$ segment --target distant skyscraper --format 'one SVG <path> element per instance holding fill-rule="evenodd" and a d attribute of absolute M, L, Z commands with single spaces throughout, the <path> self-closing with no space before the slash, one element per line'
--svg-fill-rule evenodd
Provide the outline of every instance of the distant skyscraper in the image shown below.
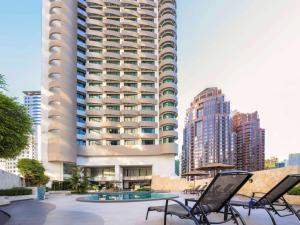
<path fill-rule="evenodd" d="M 230 102 L 225 100 L 225 97 L 221 90 L 217 88 L 207 88 L 195 97 L 190 107 L 187 111 L 185 121 L 185 125 L 183 137 L 182 162 L 182 173 L 184 173 L 195 169 L 198 167 L 207 163 L 213 163 L 217 162 L 229 164 L 234 163 L 234 140 L 234 136 L 232 132 L 232 122 L 230 116 Z"/>
<path fill-rule="evenodd" d="M 233 117 L 234 130 L 236 134 L 236 151 L 237 169 L 249 171 L 255 171 L 264 169 L 265 155 L 265 130 L 260 127 L 260 120 L 257 112 L 252 113 L 236 113 Z"/>
<path fill-rule="evenodd" d="M 27 109 L 28 113 L 32 119 L 33 123 L 33 125 L 40 125 L 41 123 L 41 92 L 39 91 L 24 91 L 23 93 L 25 94 L 24 99 L 24 104 Z"/>
<path fill-rule="evenodd" d="M 6 170 L 5 171 L 19 175 L 19 172 L 17 168 L 17 163 L 20 159 L 24 158 L 35 159 L 40 159 L 41 145 L 41 126 L 40 128 L 41 120 L 41 92 L 39 91 L 24 91 L 23 93 L 25 94 L 24 99 L 24 105 L 27 109 L 28 113 L 30 116 L 32 120 L 32 132 L 29 138 L 29 143 L 26 149 L 23 150 L 21 154 L 14 159 L 0 160 L 0 169 Z"/>
<path fill-rule="evenodd" d="M 287 161 L 288 166 L 300 166 L 300 153 L 291 153 L 293 154 L 289 154 L 288 159 L 288 163 Z"/>

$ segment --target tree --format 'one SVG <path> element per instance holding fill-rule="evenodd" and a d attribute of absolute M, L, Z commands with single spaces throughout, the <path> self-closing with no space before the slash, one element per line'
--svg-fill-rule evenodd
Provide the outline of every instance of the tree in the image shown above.
<path fill-rule="evenodd" d="M 7 87 L 6 81 L 4 75 L 0 74 L 0 90 L 3 89 L 1 90 L 6 90 L 6 85 Z"/>
<path fill-rule="evenodd" d="M 44 174 L 45 170 L 45 169 L 42 164 L 38 161 L 33 159 L 20 159 L 17 164 L 17 168 L 18 168 L 21 174 L 24 178 L 25 180 L 26 186 L 42 186 L 49 182 L 49 177 Z"/>
<path fill-rule="evenodd" d="M 6 96 L 0 92 L 0 158 L 14 158 L 17 156 L 27 147 L 29 138 L 31 131 L 31 119 L 27 112 L 26 108 L 22 105 L 16 101 L 16 99 Z M 3 75 L 0 75 L 0 89 L 5 89 L 6 84 L 4 78 L 3 80 Z"/>
<path fill-rule="evenodd" d="M 72 170 L 72 176 L 70 179 L 72 190 L 77 193 L 85 193 L 87 190 L 89 186 L 89 182 L 85 172 L 83 168 L 81 168 L 78 166 L 74 166 Z"/>

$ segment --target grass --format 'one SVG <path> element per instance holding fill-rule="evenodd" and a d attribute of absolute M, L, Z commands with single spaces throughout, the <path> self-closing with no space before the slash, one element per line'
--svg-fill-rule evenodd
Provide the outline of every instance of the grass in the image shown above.
<path fill-rule="evenodd" d="M 289 195 L 300 195 L 300 185 L 297 185 L 297 186 L 293 188 L 289 191 L 288 192 Z"/>

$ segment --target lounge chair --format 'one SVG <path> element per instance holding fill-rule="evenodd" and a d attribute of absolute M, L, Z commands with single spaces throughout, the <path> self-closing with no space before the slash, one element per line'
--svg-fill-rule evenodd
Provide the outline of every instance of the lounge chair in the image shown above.
<path fill-rule="evenodd" d="M 164 225 L 166 224 L 167 215 L 173 215 L 177 216 L 182 219 L 188 219 L 193 221 L 196 225 L 205 224 L 218 224 L 227 222 L 233 220 L 237 224 L 239 224 L 238 219 L 245 225 L 245 223 L 239 212 L 232 207 L 229 203 L 230 200 L 248 180 L 252 175 L 251 173 L 240 171 L 231 171 L 227 172 L 219 172 L 214 178 L 207 188 L 199 198 L 198 200 L 186 199 L 185 204 L 177 200 L 171 199 L 167 199 L 165 206 L 154 206 L 148 208 L 146 216 L 146 220 L 148 219 L 148 215 L 150 211 L 164 212 Z M 213 222 L 208 219 L 208 215 L 211 213 L 222 213 L 224 216 L 223 221 Z M 188 204 L 190 202 L 194 203 L 191 208 Z M 169 205 L 169 201 L 177 203 Z M 228 218 L 229 214 L 231 216 Z"/>
<path fill-rule="evenodd" d="M 200 188 L 196 190 L 191 192 L 191 194 L 195 194 L 200 195 L 204 192 L 208 185 L 205 185 Z"/>
<path fill-rule="evenodd" d="M 3 225 L 7 223 L 11 216 L 9 214 L 2 210 L 0 210 L 0 225 Z"/>
<path fill-rule="evenodd" d="M 267 193 L 255 192 L 253 193 L 252 197 L 241 195 L 241 196 L 249 198 L 249 201 L 232 200 L 230 203 L 233 206 L 240 206 L 244 208 L 248 209 L 248 215 L 250 216 L 252 209 L 263 209 L 267 212 L 271 219 L 273 224 L 276 225 L 275 220 L 271 212 L 273 212 L 280 217 L 284 217 L 294 215 L 298 218 L 300 222 L 300 216 L 299 211 L 297 211 L 287 202 L 283 196 L 286 193 L 300 182 L 300 174 L 296 174 L 294 175 L 288 175 L 276 185 Z M 261 196 L 263 197 L 257 198 L 257 194 L 263 195 Z M 285 214 L 279 213 L 283 211 L 288 211 Z"/>

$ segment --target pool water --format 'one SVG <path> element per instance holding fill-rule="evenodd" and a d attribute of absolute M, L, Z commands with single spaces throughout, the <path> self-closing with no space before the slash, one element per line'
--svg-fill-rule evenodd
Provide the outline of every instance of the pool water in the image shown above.
<path fill-rule="evenodd" d="M 160 200 L 172 198 L 177 198 L 178 196 L 174 194 L 168 193 L 145 192 L 118 192 L 114 193 L 110 192 L 106 192 L 104 193 L 98 193 L 78 198 L 77 200 L 79 201 L 90 202 L 122 202 L 139 201 L 143 201 Z"/>

